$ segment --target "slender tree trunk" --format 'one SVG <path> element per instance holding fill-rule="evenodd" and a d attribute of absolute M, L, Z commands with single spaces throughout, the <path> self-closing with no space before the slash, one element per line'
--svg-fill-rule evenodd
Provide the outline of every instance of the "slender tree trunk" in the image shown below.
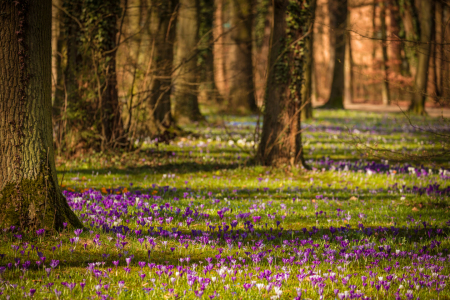
<path fill-rule="evenodd" d="M 223 15 L 224 11 L 224 0 L 215 0 L 215 4 L 213 26 L 213 36 L 214 42 L 213 46 L 214 68 L 214 77 L 215 85 L 218 91 L 219 95 L 218 99 L 220 102 L 228 97 L 227 92 L 228 86 L 227 86 L 225 70 L 225 56 L 226 54 L 224 50 L 225 46 L 224 23 L 224 19 Z"/>
<path fill-rule="evenodd" d="M 310 0 L 311 21 L 309 21 L 312 27 L 308 38 L 304 41 L 304 50 L 305 56 L 303 65 L 304 79 L 304 83 L 302 86 L 301 96 L 302 98 L 302 104 L 301 119 L 305 120 L 313 118 L 312 95 L 312 78 L 313 74 L 314 54 L 313 48 L 314 34 L 314 24 L 315 12 L 317 0 Z"/>
<path fill-rule="evenodd" d="M 212 48 L 213 38 L 213 34 L 214 6 L 214 0 L 200 0 L 199 26 L 200 50 L 200 56 L 198 60 L 198 65 L 200 72 L 199 92 L 198 101 L 201 103 L 216 104 L 216 90 L 214 82 L 214 60 Z"/>
<path fill-rule="evenodd" d="M 344 71 L 345 72 L 344 77 L 344 102 L 345 104 L 354 102 L 353 101 L 353 62 L 351 42 L 351 36 L 350 32 L 347 32 L 345 36 L 346 42 L 345 56 Z M 347 24 L 351 25 L 350 22 L 350 11 L 348 11 L 347 22 Z"/>
<path fill-rule="evenodd" d="M 421 28 L 417 10 L 413 0 L 396 0 L 401 4 L 400 15 L 402 19 L 406 36 L 408 40 L 419 40 Z M 431 0 L 429 1 L 435 1 Z"/>
<path fill-rule="evenodd" d="M 378 42 L 376 40 L 376 36 L 377 28 L 376 24 L 377 6 L 377 2 L 374 1 L 372 5 L 372 30 L 373 34 L 372 51 L 372 65 L 375 65 L 376 55 L 376 50 Z"/>
<path fill-rule="evenodd" d="M 421 1 L 420 35 L 420 43 L 418 47 L 418 58 L 417 69 L 414 84 L 414 91 L 412 95 L 409 110 L 412 113 L 422 115 L 426 115 L 425 107 L 425 103 L 427 96 L 427 90 L 431 43 L 432 36 L 434 28 L 434 1 Z"/>
<path fill-rule="evenodd" d="M 312 71 L 311 80 L 311 103 L 317 103 L 319 95 L 318 96 L 317 81 L 317 77 L 316 66 L 314 58 L 314 55 L 313 57 L 312 68 L 311 73 Z M 314 47 L 313 48 L 314 50 Z"/>
<path fill-rule="evenodd" d="M 272 1 L 268 0 L 257 0 L 256 8 L 257 12 L 254 19 L 253 42 L 252 50 L 253 52 L 253 68 L 255 91 L 255 99 L 257 107 L 262 107 L 264 102 L 264 95 L 267 82 L 267 70 L 270 46 L 270 39 L 273 19 L 272 21 L 273 12 Z"/>
<path fill-rule="evenodd" d="M 413 0 L 396 0 L 399 7 L 400 16 L 405 34 L 404 35 L 405 38 L 410 41 L 418 41 L 420 36 L 420 27 L 417 10 Z M 415 47 L 409 47 L 410 43 L 403 43 L 403 48 L 405 55 L 402 62 L 402 71 L 404 75 L 409 76 L 411 72 L 410 69 L 410 61 L 415 61 L 417 57 L 417 51 L 415 51 Z"/>
<path fill-rule="evenodd" d="M 194 0 L 180 0 L 177 20 L 176 33 L 176 40 L 174 56 L 173 90 L 172 94 L 174 105 L 174 117 L 178 124 L 186 124 L 191 122 L 200 121 L 203 119 L 198 106 L 197 91 L 198 80 L 197 71 L 197 57 L 196 53 L 198 45 L 198 1 Z"/>
<path fill-rule="evenodd" d="M 386 5 L 385 0 L 380 2 L 380 14 L 382 47 L 382 54 L 383 60 L 381 65 L 381 69 L 383 74 L 382 89 L 382 101 L 383 105 L 390 105 L 391 103 L 389 87 L 389 68 L 388 64 L 387 43 L 387 38 L 386 15 Z"/>
<path fill-rule="evenodd" d="M 442 96 L 446 104 L 450 103 L 449 102 L 450 96 L 450 63 L 448 62 L 450 58 L 449 53 L 448 47 L 441 46 L 441 55 L 443 63 L 442 62 L 441 83 L 441 90 Z M 443 15 L 441 33 L 442 31 L 442 43 L 444 44 L 450 42 L 450 30 L 447 23 L 450 17 L 450 7 L 447 5 L 443 5 L 442 11 Z"/>
<path fill-rule="evenodd" d="M 442 76 L 443 62 L 442 58 L 443 38 L 442 39 L 443 32 L 442 30 L 445 25 L 443 25 L 443 5 L 440 1 L 436 1 L 435 5 L 435 18 L 436 22 L 435 26 L 434 37 L 433 52 L 432 62 L 433 64 L 433 81 L 435 101 L 439 103 L 442 96 Z"/>
<path fill-rule="evenodd" d="M 324 107 L 325 108 L 330 108 L 343 109 L 344 85 L 344 75 L 345 53 L 346 44 L 345 42 L 347 10 L 347 0 L 329 0 L 330 21 L 330 27 L 331 31 L 330 36 L 330 45 L 334 45 L 331 50 L 334 54 L 334 61 L 333 76 L 330 95 L 328 100 Z"/>
<path fill-rule="evenodd" d="M 174 125 L 171 109 L 170 92 L 172 82 L 171 79 L 171 74 L 173 62 L 173 44 L 175 36 L 175 24 L 173 18 L 178 1 L 174 0 L 167 1 L 165 5 L 157 5 L 158 0 L 153 0 L 150 6 L 150 29 L 151 49 L 149 49 L 151 62 L 151 69 L 152 77 L 150 87 L 150 98 L 147 107 L 149 118 L 147 128 L 152 135 L 160 135 Z"/>
<path fill-rule="evenodd" d="M 230 82 L 230 88 L 229 101 L 227 111 L 234 113 L 244 113 L 250 111 L 256 111 L 257 109 L 254 93 L 253 71 L 252 62 L 252 0 L 230 0 L 231 8 L 231 43 L 228 55 L 229 59 L 230 71 L 228 75 Z"/>
<path fill-rule="evenodd" d="M 270 51 L 268 83 L 266 92 L 264 120 L 261 140 L 258 150 L 258 158 L 263 165 L 294 165 L 301 163 L 306 166 L 303 157 L 303 150 L 301 140 L 301 92 L 305 83 L 304 65 L 306 59 L 302 51 L 308 37 L 301 39 L 310 27 L 311 20 L 310 0 L 291 1 L 287 0 L 276 0 L 274 4 L 274 23 L 272 33 L 272 46 Z"/>
<path fill-rule="evenodd" d="M 402 56 L 401 52 L 402 50 L 402 43 L 399 38 L 400 34 L 400 25 L 401 21 L 399 12 L 399 8 L 395 0 L 389 0 L 389 13 L 390 19 L 389 30 L 390 34 L 389 41 L 390 39 L 389 46 L 389 54 L 390 60 L 389 58 L 390 65 L 389 63 L 390 72 L 398 74 L 402 73 L 401 72 Z"/>
<path fill-rule="evenodd" d="M 0 228 L 6 228 L 13 225 L 31 229 L 45 228 L 50 229 L 63 227 L 63 222 L 69 222 L 75 227 L 83 226 L 71 210 L 61 192 L 58 184 L 54 159 L 52 136 L 51 75 L 51 0 L 22 2 L 0 1 L 0 10 L 2 14 L 0 20 L 0 64 L 4 67 L 0 68 Z"/>
<path fill-rule="evenodd" d="M 63 123 L 64 104 L 65 90 L 64 83 L 63 49 L 65 37 L 64 34 L 65 29 L 63 25 L 63 21 L 64 17 L 63 13 L 60 9 L 62 6 L 62 0 L 54 0 L 56 6 L 52 7 L 53 16 L 52 20 L 53 24 L 52 50 L 53 54 L 52 63 L 53 73 L 52 77 L 54 90 L 53 91 L 53 101 L 52 105 L 53 111 L 53 130 L 55 145 L 58 150 L 62 145 Z"/>
<path fill-rule="evenodd" d="M 116 66 L 116 55 L 117 51 L 114 50 L 117 45 L 116 41 L 118 30 L 118 22 L 121 16 L 116 13 L 119 11 L 120 4 L 119 0 L 102 1 L 107 9 L 104 18 L 113 25 L 101 29 L 107 30 L 106 34 L 108 42 L 104 44 L 101 50 L 105 53 L 105 63 L 103 66 L 105 69 L 105 86 L 102 90 L 101 98 L 100 102 L 101 116 L 102 149 L 122 147 L 126 145 L 126 139 L 124 133 L 124 126 L 121 116 L 118 96 Z M 100 30 L 98 34 L 102 34 Z"/>

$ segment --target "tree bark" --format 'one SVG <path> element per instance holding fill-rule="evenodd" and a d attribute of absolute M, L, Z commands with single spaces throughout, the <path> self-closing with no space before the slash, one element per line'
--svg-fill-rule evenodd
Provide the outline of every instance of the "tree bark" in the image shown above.
<path fill-rule="evenodd" d="M 233 113 L 243 113 L 251 111 L 253 112 L 257 110 L 254 92 L 253 70 L 252 63 L 252 0 L 230 0 L 231 8 L 231 43 L 229 47 L 229 71 L 228 75 L 230 83 L 230 91 L 227 111 Z"/>
<path fill-rule="evenodd" d="M 314 59 L 313 43 L 314 39 L 314 27 L 315 12 L 317 0 L 310 0 L 310 8 L 311 16 L 310 14 L 311 21 L 309 21 L 311 25 L 310 32 L 308 37 L 304 43 L 304 50 L 305 56 L 303 65 L 304 81 L 302 88 L 301 94 L 302 100 L 301 119 L 305 120 L 313 118 L 312 95 L 313 91 L 312 86 L 312 82 Z"/>
<path fill-rule="evenodd" d="M 53 31 L 52 42 L 52 61 L 53 101 L 52 105 L 53 111 L 53 132 L 56 149 L 60 148 L 62 143 L 63 125 L 64 99 L 65 95 L 64 82 L 64 76 L 63 72 L 64 68 L 63 61 L 63 50 L 65 38 L 63 22 L 64 16 L 60 8 L 62 5 L 62 0 L 54 0 L 57 5 L 52 7 L 52 11 L 53 15 L 52 20 Z"/>
<path fill-rule="evenodd" d="M 443 48 L 443 37 L 444 24 L 443 15 L 444 11 L 442 2 L 436 1 L 435 5 L 435 21 L 436 19 L 435 27 L 434 36 L 433 53 L 432 59 L 433 67 L 433 82 L 435 102 L 441 102 L 442 92 L 442 85 L 443 81 L 442 74 L 443 66 L 444 62 L 442 58 Z"/>
<path fill-rule="evenodd" d="M 382 101 L 383 105 L 390 105 L 391 101 L 389 87 L 389 80 L 388 82 L 389 74 L 388 58 L 387 47 L 387 38 L 386 15 L 386 5 L 385 0 L 380 2 L 380 13 L 381 31 L 382 55 L 383 61 L 382 59 L 381 69 L 383 74 L 382 87 Z"/>
<path fill-rule="evenodd" d="M 306 58 L 303 49 L 310 36 L 304 37 L 310 26 L 311 20 L 310 0 L 300 0 L 296 1 L 284 0 L 274 1 L 274 21 L 268 71 L 268 82 L 265 101 L 265 112 L 261 140 L 258 150 L 258 158 L 262 165 L 294 165 L 301 163 L 306 166 L 303 156 L 303 151 L 301 139 L 301 119 L 302 93 L 305 82 L 304 66 Z"/>
<path fill-rule="evenodd" d="M 174 123 L 171 111 L 170 91 L 172 82 L 171 76 L 173 61 L 173 45 L 175 34 L 175 23 L 171 19 L 173 18 L 178 1 L 174 0 L 169 1 L 165 1 L 164 5 L 158 5 L 159 0 L 152 0 L 150 7 L 150 28 L 151 50 L 149 48 L 151 64 L 151 72 L 152 76 L 149 88 L 150 92 L 150 97 L 147 107 L 149 118 L 147 124 L 147 128 L 151 135 L 160 135 L 172 127 Z"/>
<path fill-rule="evenodd" d="M 329 4 L 330 18 L 330 45 L 332 45 L 331 51 L 335 54 L 331 56 L 334 61 L 333 66 L 333 73 L 330 96 L 327 102 L 324 106 L 324 108 L 344 109 L 343 103 L 344 91 L 344 75 L 345 53 L 346 44 L 345 42 L 347 10 L 347 0 L 331 0 L 327 3 Z"/>
<path fill-rule="evenodd" d="M 346 40 L 345 58 L 344 69 L 345 74 L 344 77 L 344 102 L 345 104 L 354 102 L 353 101 L 353 60 L 351 42 L 351 36 L 350 32 L 347 32 L 345 36 Z M 351 25 L 350 22 L 350 11 L 348 11 L 347 22 L 347 24 Z"/>
<path fill-rule="evenodd" d="M 198 33 L 198 0 L 180 0 L 176 28 L 176 38 L 174 56 L 174 65 L 172 98 L 174 103 L 173 113 L 175 119 L 178 124 L 184 124 L 204 120 L 199 109 L 197 95 L 198 88 L 197 61 Z"/>
<path fill-rule="evenodd" d="M 448 51 L 443 45 L 441 48 L 441 56 L 443 61 L 441 75 L 441 93 L 444 100 L 445 104 L 449 104 L 450 94 L 450 80 L 447 79 L 450 78 L 450 68 L 449 59 L 450 59 Z M 442 30 L 441 28 L 442 36 L 442 40 L 443 44 L 450 42 L 450 31 L 447 23 L 450 17 L 450 7 L 447 5 L 443 5 L 442 14 L 443 14 L 442 18 Z"/>
<path fill-rule="evenodd" d="M 101 44 L 100 49 L 103 62 L 101 66 L 105 69 L 103 70 L 104 84 L 102 88 L 100 103 L 101 115 L 101 127 L 102 139 L 101 146 L 102 150 L 114 148 L 124 147 L 127 143 L 124 133 L 124 127 L 120 112 L 117 84 L 116 63 L 116 55 L 117 51 L 115 51 L 117 44 L 116 40 L 118 31 L 118 22 L 120 18 L 119 12 L 120 10 L 120 0 L 103 0 L 104 14 L 102 17 L 109 21 L 110 26 L 98 27 L 98 34 L 102 36 L 101 30 L 106 32 L 106 42 Z"/>
<path fill-rule="evenodd" d="M 215 85 L 217 89 L 220 96 L 218 98 L 220 102 L 228 97 L 228 85 L 226 80 L 225 67 L 225 42 L 224 17 L 223 18 L 224 10 L 224 0 L 215 0 L 215 4 L 213 26 L 213 37 L 215 41 L 213 46 L 214 68 L 214 77 Z"/>
<path fill-rule="evenodd" d="M 200 103 L 217 104 L 217 100 L 216 99 L 217 93 L 214 82 L 214 60 L 212 48 L 213 42 L 213 32 L 214 8 L 214 0 L 200 0 L 199 24 L 200 54 L 198 61 L 198 65 L 200 73 L 199 92 L 198 100 Z"/>
<path fill-rule="evenodd" d="M 389 27 L 390 37 L 389 50 L 389 54 L 390 60 L 389 58 L 390 72 L 399 74 L 401 73 L 402 55 L 401 53 L 402 49 L 402 42 L 400 38 L 399 39 L 400 33 L 400 26 L 401 20 L 399 12 L 399 8 L 395 0 L 389 0 L 389 12 L 390 20 Z"/>
<path fill-rule="evenodd" d="M 0 1 L 0 10 L 2 14 L 0 20 L 0 65 L 4 66 L 0 70 L 0 228 L 6 228 L 13 225 L 31 229 L 45 228 L 50 229 L 59 229 L 63 227 L 63 222 L 68 222 L 75 227 L 82 227 L 81 223 L 68 205 L 60 190 L 57 179 L 52 138 L 51 73 L 51 0 L 20 2 L 16 4 L 11 1 Z"/>
<path fill-rule="evenodd" d="M 252 49 L 253 53 L 252 57 L 253 63 L 253 68 L 255 91 L 255 99 L 257 107 L 262 107 L 264 102 L 264 95 L 267 82 L 267 69 L 269 56 L 270 40 L 273 19 L 272 21 L 273 12 L 272 1 L 268 0 L 257 0 L 256 9 L 257 12 L 254 19 L 253 41 Z"/>
<path fill-rule="evenodd" d="M 426 113 L 425 108 L 425 104 L 427 96 L 427 92 L 428 76 L 431 45 L 431 40 L 434 28 L 434 0 L 432 1 L 421 1 L 420 31 L 420 43 L 418 46 L 418 58 L 417 69 L 414 84 L 414 89 L 409 107 L 409 111 L 414 114 L 425 115 Z"/>
<path fill-rule="evenodd" d="M 410 41 L 419 41 L 420 33 L 420 27 L 417 10 L 413 0 L 396 0 L 396 2 L 399 7 L 400 16 L 405 34 L 404 33 L 404 38 Z M 417 52 L 414 47 L 409 47 L 410 43 L 403 43 L 403 49 L 405 54 L 402 63 L 402 71 L 404 76 L 409 76 L 411 72 L 410 67 L 410 61 L 417 61 Z"/>

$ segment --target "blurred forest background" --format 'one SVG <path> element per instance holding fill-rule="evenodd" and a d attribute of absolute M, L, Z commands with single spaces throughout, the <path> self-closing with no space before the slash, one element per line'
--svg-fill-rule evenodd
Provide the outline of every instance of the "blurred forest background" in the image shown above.
<path fill-rule="evenodd" d="M 287 1 L 249 0 L 53 0 L 52 48 L 53 116 L 54 139 L 59 153 L 69 155 L 94 149 L 102 151 L 117 148 L 130 148 L 149 139 L 167 140 L 183 133 L 183 125 L 206 120 L 204 115 L 213 113 L 238 115 L 267 113 L 268 90 L 278 82 L 268 80 L 268 74 L 275 69 L 275 76 L 281 76 L 285 73 L 301 78 L 301 118 L 313 118 L 313 108 L 342 108 L 380 105 L 400 108 L 422 116 L 429 109 L 448 106 L 450 95 L 450 54 L 448 44 L 450 40 L 450 3 L 445 0 L 324 0 L 304 1 L 301 7 L 294 7 Z M 289 47 L 300 43 L 298 50 L 301 63 L 294 59 L 287 64 L 302 69 L 298 76 L 279 65 L 284 52 L 275 47 L 283 38 L 290 41 Z M 281 37 L 276 33 L 278 2 L 286 4 L 284 30 L 299 33 Z M 276 51 L 274 58 L 270 64 L 271 51 Z"/>

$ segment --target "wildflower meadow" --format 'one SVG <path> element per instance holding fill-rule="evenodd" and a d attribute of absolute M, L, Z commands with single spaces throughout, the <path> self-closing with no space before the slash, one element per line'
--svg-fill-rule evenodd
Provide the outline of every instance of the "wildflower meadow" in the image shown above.
<path fill-rule="evenodd" d="M 437 119 L 425 118 L 413 119 L 415 126 L 410 126 L 401 114 L 377 114 L 343 111 L 317 111 L 315 120 L 304 123 L 303 140 L 307 162 L 313 169 L 260 167 L 251 162 L 255 150 L 254 135 L 257 117 L 232 117 L 209 119 L 209 125 L 189 127 L 191 134 L 166 144 L 146 139 L 139 151 L 107 156 L 96 153 L 68 160 L 58 159 L 57 165 L 62 188 L 70 206 L 84 224 L 84 229 L 65 228 L 61 233 L 42 228 L 37 231 L 14 227 L 4 228 L 0 233 L 0 299 L 321 299 L 450 299 L 450 212 L 450 164 L 438 159 L 432 162 L 409 161 L 395 162 L 371 156 L 369 151 L 355 145 L 355 137 L 367 145 L 380 145 L 402 154 L 440 148 L 439 137 L 422 132 L 425 127 L 449 132 L 450 126 Z"/>

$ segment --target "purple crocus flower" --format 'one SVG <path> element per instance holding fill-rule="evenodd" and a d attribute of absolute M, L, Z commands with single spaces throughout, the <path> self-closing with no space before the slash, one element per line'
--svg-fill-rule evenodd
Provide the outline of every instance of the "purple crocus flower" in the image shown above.
<path fill-rule="evenodd" d="M 132 257 L 129 257 L 125 259 L 126 261 L 127 267 L 129 267 Z"/>
<path fill-rule="evenodd" d="M 59 265 L 59 260 L 52 260 L 50 264 L 50 267 L 54 269 L 55 268 Z"/>

